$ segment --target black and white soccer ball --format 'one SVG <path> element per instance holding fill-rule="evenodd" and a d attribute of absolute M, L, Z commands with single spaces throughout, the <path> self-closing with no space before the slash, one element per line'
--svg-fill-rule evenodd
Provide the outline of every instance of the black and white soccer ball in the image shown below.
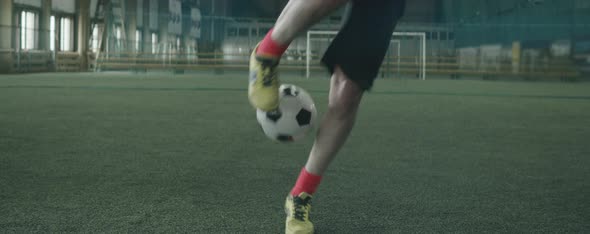
<path fill-rule="evenodd" d="M 266 112 L 261 110 L 257 110 L 257 119 L 264 132 L 270 139 L 281 142 L 290 142 L 300 140 L 314 128 L 317 112 L 314 101 L 306 91 L 297 86 L 289 84 L 282 84 L 279 89 L 279 111 Z"/>

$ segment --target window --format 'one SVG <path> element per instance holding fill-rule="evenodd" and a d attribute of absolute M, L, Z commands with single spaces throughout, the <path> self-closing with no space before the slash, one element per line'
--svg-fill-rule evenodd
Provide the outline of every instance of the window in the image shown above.
<path fill-rule="evenodd" d="M 50 49 L 51 51 L 55 51 L 55 37 L 56 21 L 55 16 L 51 16 L 50 19 L 50 32 L 49 39 Z"/>
<path fill-rule="evenodd" d="M 152 53 L 155 54 L 156 54 L 158 50 L 157 51 L 158 41 L 158 35 L 155 33 L 151 33 L 151 39 L 152 47 L 151 45 Z"/>
<path fill-rule="evenodd" d="M 141 30 L 137 29 L 139 30 L 136 30 L 135 35 L 135 49 L 137 52 L 141 52 L 142 35 Z"/>
<path fill-rule="evenodd" d="M 237 36 L 237 33 L 238 29 L 234 27 L 232 27 L 228 29 L 227 34 L 228 37 L 233 37 Z"/>
<path fill-rule="evenodd" d="M 115 31 L 116 46 L 119 48 L 121 48 L 122 44 L 122 31 L 120 26 L 116 26 Z"/>
<path fill-rule="evenodd" d="M 95 52 L 95 53 L 99 51 L 99 31 L 98 25 L 94 24 L 93 27 L 92 35 L 91 40 L 91 51 Z"/>
<path fill-rule="evenodd" d="M 36 43 L 37 39 L 37 14 L 33 12 L 29 11 L 21 11 L 20 28 L 20 47 L 25 50 L 30 49 L 37 49 Z"/>
<path fill-rule="evenodd" d="M 238 33 L 239 36 L 244 37 L 248 36 L 249 29 L 247 28 L 239 28 Z"/>
<path fill-rule="evenodd" d="M 447 31 L 441 31 L 440 34 L 440 40 L 444 41 L 448 40 L 447 33 Z"/>
<path fill-rule="evenodd" d="M 71 17 L 62 17 L 60 20 L 60 50 L 63 51 L 73 51 L 74 49 L 74 39 L 73 41 L 74 36 L 73 21 Z"/>
<path fill-rule="evenodd" d="M 179 52 L 181 50 L 182 44 L 181 46 L 181 41 L 180 37 L 177 37 L 176 40 L 176 50 Z"/>

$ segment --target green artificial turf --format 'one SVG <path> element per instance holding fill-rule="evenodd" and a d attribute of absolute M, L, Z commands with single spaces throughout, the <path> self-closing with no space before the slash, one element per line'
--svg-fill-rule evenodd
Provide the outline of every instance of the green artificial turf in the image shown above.
<path fill-rule="evenodd" d="M 260 130 L 246 98 L 246 78 L 238 74 L 188 74 L 184 75 L 111 73 L 65 74 L 0 75 L 0 232 L 114 232 L 281 233 L 284 227 L 283 202 L 307 156 L 313 138 L 292 144 L 281 144 L 268 141 Z M 470 233 L 493 232 L 544 232 L 549 233 L 590 232 L 590 83 L 561 83 L 454 80 L 380 80 L 363 101 L 356 126 L 349 140 L 329 169 L 314 199 L 312 217 L 318 233 L 465 232 Z M 321 113 L 326 110 L 328 79 L 285 78 L 284 82 L 299 84 L 311 93 Z"/>

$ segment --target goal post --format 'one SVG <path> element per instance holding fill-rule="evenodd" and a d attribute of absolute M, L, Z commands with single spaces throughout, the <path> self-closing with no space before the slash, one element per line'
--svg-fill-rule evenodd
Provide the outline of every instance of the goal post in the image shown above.
<path fill-rule="evenodd" d="M 426 32 L 393 32 L 391 42 L 397 44 L 396 61 L 394 61 L 399 73 L 401 63 L 407 65 L 413 63 L 412 67 L 416 69 L 416 73 L 421 81 L 426 79 Z M 338 33 L 338 31 L 323 31 L 311 30 L 307 32 L 306 51 L 306 77 L 310 79 L 313 63 L 318 60 L 313 57 L 319 57 L 320 51 L 325 51 L 333 39 Z M 411 58 L 415 62 L 402 62 L 400 57 Z M 414 41 L 417 40 L 417 43 L 413 43 L 415 48 L 406 48 L 410 41 Z M 406 53 L 400 53 L 402 49 Z"/>

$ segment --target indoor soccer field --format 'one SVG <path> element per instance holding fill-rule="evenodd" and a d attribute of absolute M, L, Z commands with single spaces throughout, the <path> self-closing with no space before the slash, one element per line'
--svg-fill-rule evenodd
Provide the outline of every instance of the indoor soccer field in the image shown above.
<path fill-rule="evenodd" d="M 283 202 L 311 148 L 312 138 L 291 144 L 274 143 L 265 137 L 248 102 L 244 74 L 227 72 L 223 75 L 208 73 L 173 75 L 169 73 L 53 73 L 0 76 L 0 232 L 76 232 L 249 233 L 280 233 L 284 231 Z M 311 216 L 319 233 L 375 233 L 482 232 L 582 233 L 590 231 L 590 141 L 590 83 L 459 80 L 415 80 L 381 79 L 363 101 L 357 123 L 348 142 L 330 167 L 315 197 Z M 309 91 L 322 114 L 326 109 L 329 79 L 285 77 L 282 82 L 297 84 Z"/>

